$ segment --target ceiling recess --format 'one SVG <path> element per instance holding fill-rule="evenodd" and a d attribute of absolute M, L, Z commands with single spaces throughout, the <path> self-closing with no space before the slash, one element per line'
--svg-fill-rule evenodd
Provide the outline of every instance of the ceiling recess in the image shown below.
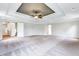
<path fill-rule="evenodd" d="M 37 18 L 41 18 L 48 15 L 55 13 L 55 11 L 48 7 L 46 4 L 42 3 L 22 3 L 20 7 L 18 8 L 17 12 L 28 15 L 34 17 L 38 16 L 37 17 Z"/>

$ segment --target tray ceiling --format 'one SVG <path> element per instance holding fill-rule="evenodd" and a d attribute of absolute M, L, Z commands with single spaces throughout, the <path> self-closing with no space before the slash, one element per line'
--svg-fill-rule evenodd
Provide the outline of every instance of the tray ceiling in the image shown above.
<path fill-rule="evenodd" d="M 16 12 L 22 4 L 23 3 L 0 3 L 0 21 L 6 21 L 6 20 L 14 22 L 23 22 L 37 24 L 45 24 L 56 23 L 70 21 L 74 21 L 72 20 L 76 21 L 74 20 L 79 20 L 79 7 L 78 9 L 79 3 L 44 3 L 45 5 L 49 7 L 49 8 L 55 12 L 56 13 L 52 13 L 46 16 L 45 16 L 40 20 L 36 20 L 32 17 L 27 14 L 26 15 L 21 13 Z M 44 7 L 43 10 L 45 10 Z M 28 8 L 30 8 L 29 6 Z"/>
<path fill-rule="evenodd" d="M 28 15 L 33 16 L 33 17 L 37 15 L 37 16 L 41 15 L 39 16 L 47 16 L 47 15 L 55 13 L 55 11 L 48 7 L 46 4 L 42 3 L 22 3 L 20 7 L 18 8 L 17 12 L 22 13 Z"/>

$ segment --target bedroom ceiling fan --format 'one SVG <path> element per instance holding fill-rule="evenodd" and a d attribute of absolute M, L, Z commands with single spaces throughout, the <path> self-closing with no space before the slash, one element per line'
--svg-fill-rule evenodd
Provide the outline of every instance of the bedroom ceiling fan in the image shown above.
<path fill-rule="evenodd" d="M 48 7 L 46 4 L 42 3 L 22 3 L 20 7 L 18 8 L 17 12 L 20 13 L 28 15 L 34 17 L 36 19 L 41 19 L 45 16 L 55 13 L 55 11 Z"/>

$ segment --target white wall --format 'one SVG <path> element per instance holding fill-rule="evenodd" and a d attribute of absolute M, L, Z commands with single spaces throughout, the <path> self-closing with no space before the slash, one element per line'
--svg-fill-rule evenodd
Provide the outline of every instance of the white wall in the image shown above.
<path fill-rule="evenodd" d="M 24 23 L 17 23 L 17 37 L 24 37 Z"/>
<path fill-rule="evenodd" d="M 24 26 L 24 36 L 35 35 L 47 35 L 48 27 L 47 25 L 37 24 L 29 24 L 25 23 Z"/>
<path fill-rule="evenodd" d="M 2 40 L 3 28 L 2 23 L 0 23 L 0 40 Z"/>
<path fill-rule="evenodd" d="M 79 22 L 64 22 L 66 23 L 61 23 L 53 24 L 52 27 L 52 34 L 61 36 L 66 37 L 79 37 Z"/>
<path fill-rule="evenodd" d="M 57 35 L 65 37 L 79 37 L 79 22 L 77 21 L 73 22 L 69 22 L 59 23 L 52 24 L 52 33 L 47 33 L 51 31 L 47 31 L 50 30 L 48 28 L 49 26 L 48 25 L 36 24 L 24 24 L 24 34 L 25 36 L 32 35 L 51 35 L 49 34 L 53 35 Z"/>
<path fill-rule="evenodd" d="M 5 30 L 5 25 L 3 25 L 3 22 L 0 22 L 0 40 L 2 40 L 2 36 Z"/>
<path fill-rule="evenodd" d="M 15 36 L 16 34 L 16 24 L 11 22 L 12 23 L 9 23 L 7 24 L 7 28 L 9 31 L 10 36 Z"/>

